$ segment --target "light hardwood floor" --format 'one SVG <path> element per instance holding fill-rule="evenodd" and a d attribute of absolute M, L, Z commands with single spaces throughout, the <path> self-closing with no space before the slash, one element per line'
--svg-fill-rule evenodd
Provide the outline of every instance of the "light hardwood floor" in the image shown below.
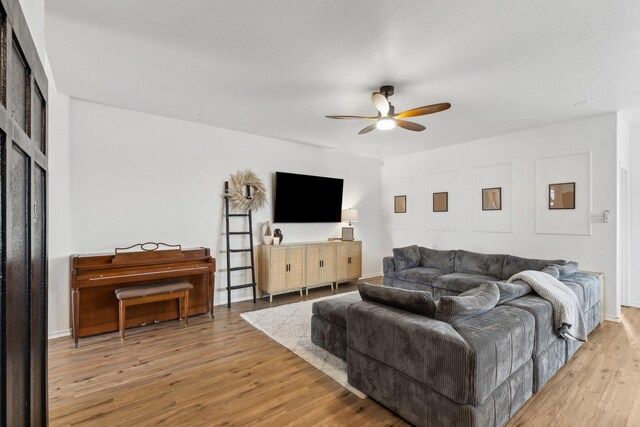
<path fill-rule="evenodd" d="M 360 399 L 241 319 L 239 313 L 301 300 L 297 294 L 277 296 L 272 305 L 265 301 L 235 303 L 231 309 L 217 307 L 214 321 L 207 316 L 192 317 L 188 328 L 183 328 L 175 321 L 128 330 L 126 342 L 120 342 L 117 332 L 80 340 L 80 348 L 74 349 L 70 337 L 50 340 L 49 357 L 50 425 L 94 425 L 98 426 L 141 425 L 406 425 L 402 420 L 370 399 Z M 569 363 L 511 420 L 510 425 L 545 426 L 640 425 L 640 309 L 624 309 L 622 324 L 606 322 L 597 329 Z M 310 290 L 309 299 L 332 294 L 328 287 Z M 355 285 L 341 286 L 339 292 L 355 291 Z"/>

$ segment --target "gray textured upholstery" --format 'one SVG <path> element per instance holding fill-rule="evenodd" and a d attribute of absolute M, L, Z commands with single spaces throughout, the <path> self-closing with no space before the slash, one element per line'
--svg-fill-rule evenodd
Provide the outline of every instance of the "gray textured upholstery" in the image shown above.
<path fill-rule="evenodd" d="M 528 294 L 532 292 L 531 287 L 526 283 L 520 280 L 518 280 L 510 283 L 507 283 L 502 281 L 494 282 L 498 288 L 500 292 L 500 298 L 497 305 L 501 305 L 521 297 Z"/>
<path fill-rule="evenodd" d="M 557 265 L 549 265 L 540 270 L 550 275 L 556 279 L 560 279 L 560 273 Z"/>
<path fill-rule="evenodd" d="M 531 358 L 534 341 L 534 317 L 527 311 L 505 305 L 496 308 L 476 317 L 465 320 L 455 325 L 454 329 L 459 333 L 473 350 L 474 367 L 472 371 L 472 379 L 474 392 L 467 403 L 480 404 L 499 385 L 520 367 Z"/>
<path fill-rule="evenodd" d="M 435 320 L 371 302 L 365 301 L 349 305 L 347 312 L 347 346 L 420 382 L 457 403 L 478 405 L 501 383 L 532 356 L 534 319 L 530 313 L 513 307 L 501 306 L 475 318 L 462 322 L 455 327 Z M 349 360 L 348 370 L 351 371 L 351 361 Z"/>
<path fill-rule="evenodd" d="M 537 393 L 566 362 L 566 349 L 567 341 L 558 335 L 549 345 L 538 353 L 533 355 L 532 359 L 533 363 L 533 392 Z"/>
<path fill-rule="evenodd" d="M 332 298 L 314 302 L 312 306 L 311 333 L 311 339 L 313 343 L 325 349 L 338 357 L 346 360 L 347 341 L 346 340 L 346 325 L 347 307 L 351 304 L 355 302 L 361 301 L 360 295 L 357 293 L 336 298 Z"/>
<path fill-rule="evenodd" d="M 560 280 L 565 279 L 574 274 L 578 271 L 578 263 L 573 261 L 562 264 L 556 265 L 559 271 L 560 276 Z"/>
<path fill-rule="evenodd" d="M 383 258 L 383 273 L 385 277 L 389 275 L 392 276 L 396 275 L 395 274 L 395 261 L 393 256 L 387 256 Z"/>
<path fill-rule="evenodd" d="M 422 283 L 418 283 L 406 281 L 399 279 L 395 279 L 391 285 L 384 285 L 387 286 L 410 290 L 424 291 L 429 292 L 433 294 L 433 290 L 432 286 Z M 434 299 L 438 299 L 435 296 Z"/>
<path fill-rule="evenodd" d="M 441 321 L 454 325 L 466 319 L 477 316 L 486 312 L 495 307 L 500 298 L 500 292 L 496 284 L 492 282 L 485 282 L 479 286 L 463 293 L 457 296 L 444 296 L 438 302 L 434 318 Z"/>
<path fill-rule="evenodd" d="M 443 270 L 446 272 L 454 272 L 456 252 L 455 250 L 437 250 L 424 247 L 419 247 L 420 259 L 420 267 L 433 268 Z"/>
<path fill-rule="evenodd" d="M 358 293 L 355 293 L 336 298 L 332 298 L 314 302 L 312 306 L 312 313 L 332 322 L 344 328 L 346 327 L 346 314 L 347 308 L 351 303 L 361 301 L 362 299 Z"/>
<path fill-rule="evenodd" d="M 534 346 L 532 350 L 532 354 L 537 354 L 551 344 L 559 335 L 555 331 L 554 326 L 552 305 L 549 302 L 536 295 L 530 294 L 505 304 L 508 306 L 516 307 L 527 311 L 533 315 L 535 320 L 534 342 Z"/>
<path fill-rule="evenodd" d="M 361 283 L 358 287 L 359 293 L 362 300 L 371 301 L 417 314 L 433 318 L 436 308 L 435 303 L 430 292 L 401 289 L 397 288 L 383 287 L 366 283 Z"/>
<path fill-rule="evenodd" d="M 455 260 L 455 272 L 460 273 L 465 273 L 485 275 L 494 277 L 498 280 L 502 278 L 504 259 L 506 255 L 494 254 L 485 254 L 461 250 L 457 250 Z"/>
<path fill-rule="evenodd" d="M 457 272 L 440 276 L 433 280 L 432 285 L 435 288 L 445 289 L 459 293 L 465 292 L 478 286 L 486 281 L 498 281 L 499 279 L 493 276 Z"/>
<path fill-rule="evenodd" d="M 600 281 L 597 275 L 582 272 L 578 272 L 570 276 L 560 280 L 575 292 L 581 304 L 583 312 L 592 307 L 600 301 L 601 297 Z M 578 291 L 578 287 L 582 289 Z"/>
<path fill-rule="evenodd" d="M 503 274 L 501 277 L 505 280 L 522 271 L 529 270 L 534 270 L 539 271 L 549 264 L 565 264 L 565 260 L 548 260 L 524 258 L 512 255 L 505 255 L 503 269 Z"/>
<path fill-rule="evenodd" d="M 403 270 L 396 273 L 395 278 L 407 282 L 418 283 L 427 285 L 431 285 L 434 279 L 447 273 L 447 271 L 441 269 L 433 268 L 417 267 Z"/>
<path fill-rule="evenodd" d="M 419 250 L 417 245 L 412 245 L 406 247 L 398 248 L 394 248 L 393 251 L 396 271 L 401 271 L 406 269 L 418 267 L 420 262 L 420 255 Z"/>
<path fill-rule="evenodd" d="M 422 427 L 465 426 L 473 427 L 504 426 L 532 395 L 532 376 L 531 359 L 526 362 L 508 378 L 496 387 L 490 395 L 479 405 L 460 404 L 442 395 L 422 382 L 368 356 L 349 347 L 348 354 L 348 382 L 381 404 L 399 414 L 412 424 Z"/>

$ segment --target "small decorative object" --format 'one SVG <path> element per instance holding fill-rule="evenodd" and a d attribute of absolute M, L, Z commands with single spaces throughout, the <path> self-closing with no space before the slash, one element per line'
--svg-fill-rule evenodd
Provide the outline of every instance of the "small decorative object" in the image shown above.
<path fill-rule="evenodd" d="M 437 193 L 433 193 L 433 212 L 448 212 L 448 192 L 439 192 Z"/>
<path fill-rule="evenodd" d="M 501 210 L 501 187 L 494 188 L 488 188 L 482 189 L 482 211 L 493 210 Z"/>
<path fill-rule="evenodd" d="M 575 182 L 568 183 L 549 184 L 549 210 L 564 209 L 575 209 Z"/>
<path fill-rule="evenodd" d="M 353 241 L 354 239 L 354 228 L 352 227 L 343 227 L 342 230 L 342 236 L 341 240 L 346 241 Z"/>
<path fill-rule="evenodd" d="M 406 195 L 400 195 L 394 197 L 394 213 L 405 213 L 407 212 L 406 207 Z"/>
<path fill-rule="evenodd" d="M 262 240 L 265 245 L 269 245 L 272 244 L 274 237 L 273 230 L 271 226 L 269 221 L 267 221 L 267 222 L 263 224 L 262 231 Z"/>
<path fill-rule="evenodd" d="M 274 244 L 281 244 L 283 239 L 283 235 L 280 229 L 278 228 L 277 230 L 276 228 L 273 237 L 274 235 L 274 241 L 273 239 Z"/>
<path fill-rule="evenodd" d="M 226 195 L 229 199 L 234 207 L 245 212 L 252 211 L 256 211 L 265 206 L 267 202 L 266 197 L 266 189 L 261 179 L 253 172 L 248 169 L 230 176 L 229 189 Z M 247 195 L 247 188 L 250 195 Z"/>

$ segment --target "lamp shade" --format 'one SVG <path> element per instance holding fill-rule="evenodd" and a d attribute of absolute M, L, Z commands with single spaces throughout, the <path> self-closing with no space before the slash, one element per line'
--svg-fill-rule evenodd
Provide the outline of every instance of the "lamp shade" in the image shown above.
<path fill-rule="evenodd" d="M 359 221 L 358 220 L 358 213 L 357 209 L 351 208 L 350 209 L 346 209 L 342 210 L 342 221 L 344 222 L 348 222 L 350 223 Z"/>

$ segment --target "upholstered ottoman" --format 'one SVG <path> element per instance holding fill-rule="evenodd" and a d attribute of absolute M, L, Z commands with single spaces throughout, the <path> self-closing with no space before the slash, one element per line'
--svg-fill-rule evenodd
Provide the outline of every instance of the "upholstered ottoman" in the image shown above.
<path fill-rule="evenodd" d="M 326 299 L 313 303 L 312 307 L 311 334 L 311 339 L 313 343 L 323 348 L 341 359 L 346 360 L 347 348 L 346 327 L 347 307 L 352 303 L 362 301 L 359 292 L 339 297 Z"/>

